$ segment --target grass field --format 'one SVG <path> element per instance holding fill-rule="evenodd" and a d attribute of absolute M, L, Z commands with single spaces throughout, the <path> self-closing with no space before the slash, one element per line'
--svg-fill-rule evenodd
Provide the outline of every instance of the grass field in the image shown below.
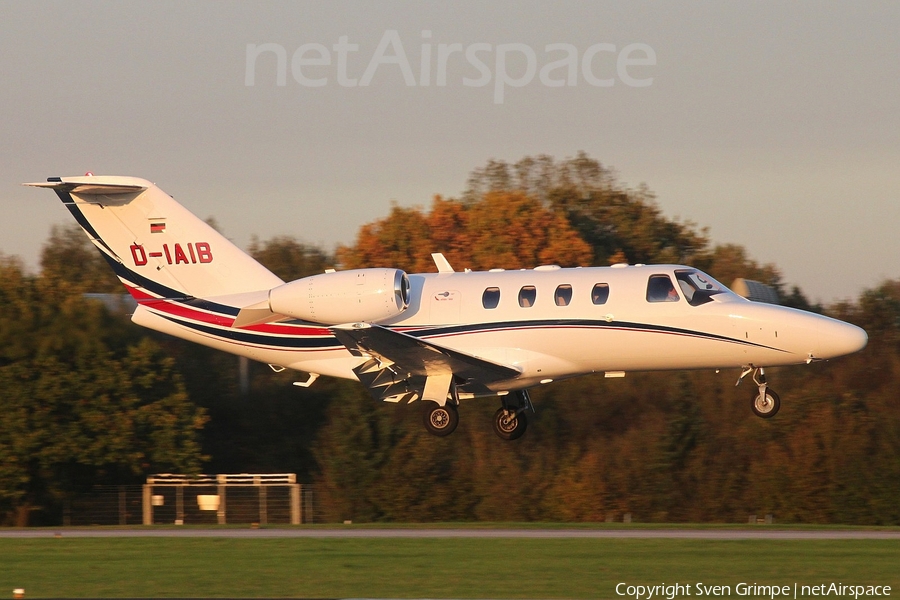
<path fill-rule="evenodd" d="M 27 597 L 285 597 L 330 598 L 353 597 L 389 598 L 620 598 L 614 589 L 619 582 L 648 585 L 682 583 L 731 586 L 731 597 L 737 597 L 737 583 L 816 585 L 834 583 L 893 586 L 892 595 L 900 594 L 900 542 L 889 540 L 781 541 L 758 540 L 736 541 L 659 539 L 352 539 L 44 538 L 40 539 L 0 539 L 0 597 L 11 597 L 13 588 L 25 588 Z"/>

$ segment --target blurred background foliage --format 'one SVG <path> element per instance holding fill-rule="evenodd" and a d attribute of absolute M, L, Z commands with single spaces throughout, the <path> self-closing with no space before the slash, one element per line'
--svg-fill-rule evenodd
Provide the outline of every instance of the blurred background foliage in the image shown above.
<path fill-rule="evenodd" d="M 0 523 L 22 525 L 60 523 L 62 502 L 99 484 L 141 483 L 148 473 L 296 472 L 302 481 L 315 483 L 328 519 L 357 521 L 620 521 L 627 512 L 637 521 L 746 522 L 748 514 L 773 514 L 778 522 L 900 524 L 900 412 L 896 391 L 900 382 L 900 280 L 888 281 L 854 299 L 827 306 L 812 305 L 799 288 L 787 286 L 775 265 L 756 263 L 740 245 L 711 243 L 704 228 L 665 217 L 648 188 L 624 188 L 611 170 L 584 154 L 560 162 L 548 156 L 527 157 L 514 164 L 494 160 L 473 172 L 460 198 L 434 197 L 430 209 L 393 207 L 387 217 L 360 228 L 355 243 L 331 253 L 289 237 L 252 241 L 249 252 L 283 279 L 292 280 L 332 268 L 391 266 L 414 272 L 434 271 L 430 253 L 442 251 L 456 269 L 527 268 L 552 262 L 564 266 L 672 262 L 698 266 L 726 284 L 740 276 L 776 286 L 784 304 L 828 314 L 864 327 L 871 338 L 864 352 L 823 364 L 769 370 L 770 380 L 786 402 L 772 421 L 755 418 L 749 408 L 752 385 L 734 386 L 738 372 L 629 373 L 625 379 L 583 377 L 534 390 L 537 414 L 525 438 L 509 444 L 496 438 L 489 423 L 496 406 L 489 400 L 464 402 L 459 430 L 445 440 L 430 436 L 421 425 L 420 405 L 398 406 L 375 403 L 358 382 L 324 379 L 303 391 L 291 385 L 297 374 L 272 372 L 264 365 L 251 363 L 249 392 L 241 393 L 236 357 L 138 328 L 126 316 L 83 294 L 121 291 L 118 282 L 77 226 L 54 227 L 43 251 L 40 274 L 28 274 L 16 257 L 0 258 Z"/>

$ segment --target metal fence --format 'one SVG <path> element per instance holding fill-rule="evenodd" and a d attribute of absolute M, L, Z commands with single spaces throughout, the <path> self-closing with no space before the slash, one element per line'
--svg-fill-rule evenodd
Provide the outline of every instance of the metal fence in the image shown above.
<path fill-rule="evenodd" d="M 67 504 L 63 519 L 65 525 L 206 524 L 298 524 L 323 522 L 312 484 L 298 484 L 293 474 L 241 474 L 188 476 L 164 474 L 149 477 L 143 486 L 96 486 L 91 492 L 77 497 Z"/>
<path fill-rule="evenodd" d="M 63 525 L 133 525 L 142 523 L 142 485 L 122 486 L 96 486 L 88 493 L 77 496 L 65 504 L 63 512 Z"/>

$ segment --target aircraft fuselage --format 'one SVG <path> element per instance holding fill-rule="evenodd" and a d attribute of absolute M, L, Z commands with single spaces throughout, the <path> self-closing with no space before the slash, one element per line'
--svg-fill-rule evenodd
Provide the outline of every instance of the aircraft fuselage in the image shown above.
<path fill-rule="evenodd" d="M 676 283 L 676 272 L 700 273 L 691 267 L 672 265 L 623 266 L 619 267 L 565 268 L 540 268 L 533 270 L 410 274 L 410 306 L 399 316 L 381 325 L 472 355 L 520 369 L 520 376 L 488 385 L 491 390 L 521 389 L 558 379 L 597 372 L 615 374 L 631 371 L 737 368 L 748 365 L 781 366 L 827 359 L 856 351 L 866 345 L 866 334 L 860 328 L 825 316 L 779 306 L 748 301 L 718 284 L 719 291 L 702 304 L 692 306 L 681 289 L 676 290 L 677 300 L 647 301 L 649 278 L 663 276 Z M 138 323 L 185 337 L 265 362 L 326 375 L 355 379 L 352 368 L 360 362 L 332 337 L 328 328 L 308 323 L 283 323 L 247 327 L 255 339 L 228 339 L 228 320 L 201 333 L 173 320 L 166 302 L 154 308 L 142 305 L 157 315 L 135 314 Z M 289 335 L 307 341 L 307 345 L 288 349 L 274 343 Z M 500 292 L 495 307 L 485 308 L 485 292 L 494 289 Z M 608 296 L 596 299 L 592 292 L 597 284 L 606 286 Z M 557 293 L 561 286 L 571 288 L 568 302 Z M 520 302 L 522 289 L 527 297 Z M 160 312 L 170 318 L 159 319 Z"/>

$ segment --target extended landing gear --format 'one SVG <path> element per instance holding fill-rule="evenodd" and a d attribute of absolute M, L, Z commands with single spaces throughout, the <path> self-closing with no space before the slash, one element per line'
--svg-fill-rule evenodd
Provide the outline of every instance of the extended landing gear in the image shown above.
<path fill-rule="evenodd" d="M 780 410 L 780 398 L 771 388 L 764 391 L 760 391 L 756 392 L 751 400 L 751 410 L 759 417 L 768 419 L 774 416 Z"/>
<path fill-rule="evenodd" d="M 527 428 L 527 420 L 524 413 L 517 414 L 516 412 L 501 407 L 496 411 L 493 421 L 493 427 L 496 434 L 501 438 L 505 440 L 513 440 L 517 439 L 523 435 Z"/>
<path fill-rule="evenodd" d="M 780 408 L 781 401 L 777 393 L 768 388 L 763 367 L 759 367 L 747 366 L 743 371 L 736 384 L 738 386 L 746 376 L 752 373 L 752 378 L 759 388 L 753 394 L 751 401 L 751 409 L 756 416 L 767 419 L 771 418 L 777 414 Z"/>
<path fill-rule="evenodd" d="M 432 434 L 439 437 L 444 437 L 449 435 L 455 431 L 459 421 L 459 417 L 457 407 L 449 401 L 443 407 L 434 402 L 426 402 L 426 408 L 424 412 L 424 423 L 427 430 Z"/>
<path fill-rule="evenodd" d="M 524 412 L 529 409 L 534 410 L 526 389 L 502 397 L 503 405 L 494 415 L 493 426 L 495 433 L 502 439 L 511 441 L 520 438 L 525 432 L 527 428 L 527 420 Z"/>
<path fill-rule="evenodd" d="M 525 433 L 527 426 L 525 411 L 534 409 L 526 389 L 501 396 L 502 405 L 495 414 L 493 420 L 493 427 L 496 434 L 504 440 L 514 440 L 519 438 Z M 458 397 L 454 385 L 451 389 L 452 398 L 447 400 L 443 407 L 434 401 L 425 401 L 423 416 L 424 424 L 428 432 L 439 437 L 444 437 L 453 433 L 458 426 L 459 418 L 457 407 L 458 403 Z"/>

